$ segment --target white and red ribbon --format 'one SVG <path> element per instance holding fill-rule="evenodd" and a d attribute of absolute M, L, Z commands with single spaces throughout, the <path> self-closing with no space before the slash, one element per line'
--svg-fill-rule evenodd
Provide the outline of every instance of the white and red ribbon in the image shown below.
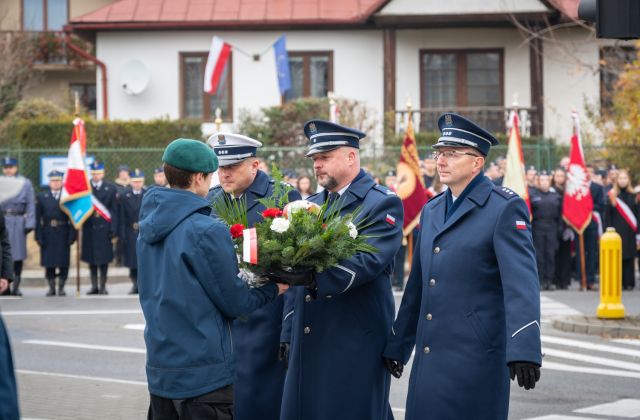
<path fill-rule="evenodd" d="M 593 220 L 597 223 L 597 236 L 599 240 L 603 234 L 604 230 L 603 229 L 603 225 L 601 217 L 599 212 L 595 211 L 594 211 L 592 216 Z"/>
<path fill-rule="evenodd" d="M 256 229 L 253 228 L 243 230 L 243 261 L 252 264 L 258 264 L 258 246 Z"/>
<path fill-rule="evenodd" d="M 91 197 L 94 210 L 99 213 L 101 217 L 105 219 L 106 221 L 110 222 L 112 221 L 111 214 L 107 208 L 104 204 L 100 202 L 98 198 L 93 195 Z"/>
<path fill-rule="evenodd" d="M 629 207 L 624 201 L 620 199 L 620 197 L 615 196 L 613 191 L 609 191 L 609 195 L 612 201 L 616 200 L 615 201 L 615 208 L 626 222 L 632 228 L 633 232 L 637 232 L 637 220 L 631 209 Z"/>

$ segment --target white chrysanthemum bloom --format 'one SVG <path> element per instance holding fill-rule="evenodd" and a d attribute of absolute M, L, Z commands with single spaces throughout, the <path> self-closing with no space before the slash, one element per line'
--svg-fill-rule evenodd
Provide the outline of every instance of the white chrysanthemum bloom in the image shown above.
<path fill-rule="evenodd" d="M 292 216 L 291 215 L 300 211 L 307 211 L 307 212 L 319 214 L 321 210 L 320 206 L 316 204 L 306 200 L 296 200 L 286 205 L 283 210 L 284 217 L 288 219 Z"/>
<path fill-rule="evenodd" d="M 276 217 L 278 218 L 274 218 L 271 224 L 270 229 L 278 233 L 282 233 L 286 232 L 289 228 L 290 224 L 289 220 L 286 219 L 281 217 Z"/>
<path fill-rule="evenodd" d="M 352 239 L 356 239 L 358 235 L 358 231 L 356 227 L 353 223 L 349 222 L 348 226 L 349 228 L 349 234 Z"/>

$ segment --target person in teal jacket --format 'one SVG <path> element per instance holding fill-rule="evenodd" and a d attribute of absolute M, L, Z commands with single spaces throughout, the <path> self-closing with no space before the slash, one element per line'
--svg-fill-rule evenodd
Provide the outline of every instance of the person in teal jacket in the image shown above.
<path fill-rule="evenodd" d="M 231 419 L 233 415 L 233 380 L 236 373 L 230 327 L 233 318 L 251 313 L 272 300 L 287 287 L 270 283 L 260 288 L 251 289 L 239 276 L 237 261 L 228 228 L 220 222 L 210 217 L 210 204 L 205 198 L 210 186 L 212 174 L 219 165 L 213 150 L 198 140 L 178 139 L 167 146 L 163 158 L 165 172 L 171 188 L 154 188 L 144 196 L 141 206 L 139 227 L 140 231 L 137 243 L 139 296 L 146 323 L 144 336 L 147 349 L 147 361 L 146 370 L 150 395 L 149 419 L 203 419 L 208 418 Z"/>

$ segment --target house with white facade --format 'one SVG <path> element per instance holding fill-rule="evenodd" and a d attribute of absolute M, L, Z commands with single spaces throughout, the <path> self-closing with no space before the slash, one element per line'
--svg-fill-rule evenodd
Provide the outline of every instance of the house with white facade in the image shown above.
<path fill-rule="evenodd" d="M 574 21 L 578 1 L 520 0 L 180 0 L 120 0 L 73 19 L 66 28 L 95 42 L 95 57 L 104 64 L 105 76 L 97 68 L 97 118 L 123 119 L 194 118 L 211 123 L 215 109 L 220 107 L 225 124 L 234 124 L 243 108 L 254 111 L 305 96 L 325 96 L 329 93 L 363 102 L 381 122 L 386 111 L 402 111 L 409 97 L 419 114 L 419 129 L 432 130 L 440 112 L 456 111 L 495 131 L 505 130 L 505 111 L 515 104 L 527 113 L 529 133 L 568 142 L 571 130 L 570 111 L 582 111 L 587 104 L 600 106 L 614 79 L 600 71 L 603 55 L 611 51 L 612 41 L 597 40 L 591 29 Z M 207 54 L 213 36 L 219 36 L 234 47 L 216 95 L 203 93 L 203 77 Z M 282 96 L 279 91 L 272 43 L 285 34 L 293 88 Z M 142 80 L 139 93 L 126 88 L 133 79 Z"/>

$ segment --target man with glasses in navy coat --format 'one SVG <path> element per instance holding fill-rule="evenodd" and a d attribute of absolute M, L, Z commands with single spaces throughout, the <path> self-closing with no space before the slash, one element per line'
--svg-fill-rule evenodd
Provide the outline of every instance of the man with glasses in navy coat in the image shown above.
<path fill-rule="evenodd" d="M 508 188 L 496 186 L 482 173 L 485 160 L 491 146 L 499 143 L 492 135 L 467 119 L 454 114 L 445 114 L 437 121 L 442 134 L 435 146 L 438 172 L 443 183 L 449 187 L 447 191 L 433 198 L 423 209 L 420 222 L 421 230 L 415 249 L 411 272 L 399 311 L 384 353 L 386 365 L 394 376 L 399 377 L 415 346 L 415 350 L 406 405 L 406 420 L 449 419 L 506 420 L 508 416 L 510 376 L 526 389 L 531 389 L 539 379 L 541 362 L 539 285 L 528 210 L 523 200 Z"/>

